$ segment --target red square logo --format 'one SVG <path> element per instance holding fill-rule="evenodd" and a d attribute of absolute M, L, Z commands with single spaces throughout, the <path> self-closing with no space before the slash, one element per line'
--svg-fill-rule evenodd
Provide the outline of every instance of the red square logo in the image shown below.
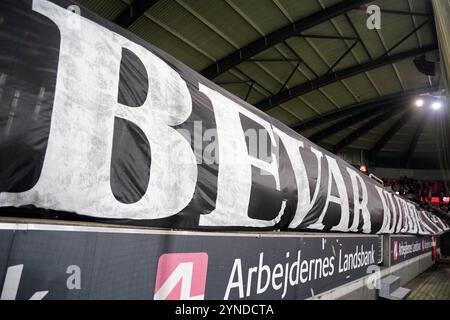
<path fill-rule="evenodd" d="M 204 300 L 208 262 L 208 255 L 204 252 L 198 252 L 196 253 L 170 253 L 161 255 L 159 259 L 155 284 L 154 297 L 155 300 Z"/>

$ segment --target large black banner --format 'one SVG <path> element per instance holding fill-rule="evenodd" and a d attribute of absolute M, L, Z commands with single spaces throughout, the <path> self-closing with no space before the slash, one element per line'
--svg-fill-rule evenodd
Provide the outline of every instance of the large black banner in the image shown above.
<path fill-rule="evenodd" d="M 63 227 L 55 225 L 14 225 L 0 224 L 0 279 L 1 299 L 129 299 L 182 300 L 293 299 L 305 299 L 368 275 L 373 276 L 373 267 L 380 262 L 381 251 L 379 237 L 374 235 L 336 236 L 302 235 L 280 236 L 265 234 L 180 233 L 155 231 L 114 229 L 110 228 Z"/>
<path fill-rule="evenodd" d="M 0 7 L 0 205 L 2 215 L 30 212 L 67 218 L 135 224 L 157 227 L 212 230 L 253 228 L 262 229 L 341 231 L 345 232 L 435 234 L 449 228 L 440 219 L 422 210 L 415 204 L 384 189 L 341 159 L 312 143 L 289 128 L 214 84 L 160 50 L 113 24 L 68 1 L 60 0 L 1 0 Z"/>

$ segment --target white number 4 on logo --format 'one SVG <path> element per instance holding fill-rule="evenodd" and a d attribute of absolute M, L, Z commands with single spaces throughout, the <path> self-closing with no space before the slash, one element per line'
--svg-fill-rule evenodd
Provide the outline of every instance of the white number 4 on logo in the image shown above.
<path fill-rule="evenodd" d="M 206 279 L 208 260 L 208 255 L 204 252 L 197 252 L 195 253 L 173 253 L 161 255 L 159 259 L 158 264 L 155 287 L 154 300 L 203 300 L 205 292 Z"/>

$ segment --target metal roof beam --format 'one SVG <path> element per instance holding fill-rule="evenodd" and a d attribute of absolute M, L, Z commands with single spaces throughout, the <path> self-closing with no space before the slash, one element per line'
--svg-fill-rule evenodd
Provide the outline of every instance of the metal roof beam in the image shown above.
<path fill-rule="evenodd" d="M 348 68 L 331 73 L 326 74 L 311 81 L 306 82 L 283 91 L 261 101 L 255 104 L 255 106 L 264 111 L 266 111 L 273 107 L 309 92 L 313 91 L 324 86 L 367 71 L 386 65 L 390 64 L 427 52 L 432 51 L 437 49 L 437 44 L 417 48 L 403 52 L 388 56 L 383 56 L 377 59 L 360 64 L 352 66 Z"/>
<path fill-rule="evenodd" d="M 292 70 L 285 81 L 282 85 L 278 92 L 279 92 L 283 91 L 285 87 L 286 87 L 290 80 L 293 76 L 297 70 L 297 69 L 299 66 L 301 62 L 299 60 Z"/>
<path fill-rule="evenodd" d="M 302 62 L 302 63 L 313 75 L 317 77 L 317 73 L 302 59 L 299 55 L 287 42 L 288 41 L 283 41 L 283 45 L 287 48 L 290 53 L 295 56 L 298 60 Z"/>
<path fill-rule="evenodd" d="M 372 109 L 362 111 L 357 114 L 350 116 L 339 121 L 312 135 L 309 139 L 310 140 L 316 143 L 338 132 L 348 128 L 348 126 L 356 124 L 372 116 L 392 108 L 392 103 L 389 102 L 383 105 L 370 108 Z"/>
<path fill-rule="evenodd" d="M 381 11 L 382 14 L 385 13 L 401 15 L 420 16 L 427 17 L 431 17 L 434 15 L 431 13 L 417 12 L 409 11 L 391 10 L 382 8 Z"/>
<path fill-rule="evenodd" d="M 248 89 L 245 97 L 244 100 L 247 101 L 249 97 L 255 83 L 256 82 L 251 82 L 251 83 Z"/>
<path fill-rule="evenodd" d="M 249 62 L 297 62 L 302 60 L 297 59 L 279 58 L 253 58 L 246 61 Z"/>
<path fill-rule="evenodd" d="M 350 115 L 358 112 L 362 110 L 369 109 L 376 106 L 384 104 L 388 102 L 393 102 L 397 100 L 404 99 L 411 96 L 424 93 L 432 92 L 438 89 L 437 85 L 432 87 L 426 87 L 407 91 L 385 96 L 379 98 L 373 99 L 336 110 L 331 111 L 318 116 L 300 123 L 292 127 L 295 131 L 304 131 L 314 127 L 342 117 Z"/>
<path fill-rule="evenodd" d="M 232 70 L 238 71 L 236 72 L 240 74 L 240 75 L 246 78 L 248 83 L 253 83 L 255 84 L 269 94 L 273 94 L 272 92 L 262 85 L 257 81 L 251 78 L 248 74 L 244 72 L 240 69 L 236 67 Z"/>
<path fill-rule="evenodd" d="M 327 74 L 333 71 L 333 70 L 347 55 L 359 42 L 357 39 L 351 46 L 347 48 L 347 49 L 335 62 L 328 70 L 326 73 Z"/>
<path fill-rule="evenodd" d="M 354 33 L 357 37 L 362 46 L 370 60 L 374 59 L 372 57 L 372 56 L 367 48 L 367 47 L 361 38 L 359 33 L 355 26 L 354 25 L 348 14 L 347 13 L 344 15 L 347 21 Z"/>
<path fill-rule="evenodd" d="M 240 49 L 232 53 L 201 71 L 202 75 L 210 79 L 214 78 L 234 67 L 241 63 L 241 62 L 250 58 L 282 41 L 320 24 L 360 6 L 365 3 L 372 1 L 370 0 L 347 0 L 336 4 L 324 10 L 322 10 L 302 19 L 296 21 L 269 34 L 254 41 Z"/>
<path fill-rule="evenodd" d="M 113 21 L 120 26 L 126 29 L 128 28 L 141 16 L 155 4 L 159 1 L 157 0 L 135 0 Z"/>
<path fill-rule="evenodd" d="M 397 106 L 389 108 L 388 111 L 370 120 L 366 123 L 339 141 L 333 148 L 334 153 L 338 152 L 348 145 L 357 140 L 357 139 L 365 134 L 375 127 L 386 121 L 397 114 L 404 110 L 404 108 L 400 108 L 398 104 Z"/>
<path fill-rule="evenodd" d="M 411 35 L 415 34 L 425 25 L 431 21 L 430 18 L 423 22 L 423 23 L 416 27 L 401 39 L 383 54 L 383 56 L 385 56 L 387 55 L 396 48 L 407 40 Z"/>
<path fill-rule="evenodd" d="M 322 35 L 304 34 L 300 34 L 299 37 L 303 38 L 322 39 L 328 39 L 347 40 L 358 40 L 358 38 L 356 37 L 341 36 L 327 35 Z"/>
<path fill-rule="evenodd" d="M 375 144 L 371 149 L 369 152 L 371 158 L 375 158 L 376 156 L 383 148 L 392 138 L 412 117 L 413 113 L 414 114 L 412 110 L 409 110 L 402 115 L 383 135 Z"/>

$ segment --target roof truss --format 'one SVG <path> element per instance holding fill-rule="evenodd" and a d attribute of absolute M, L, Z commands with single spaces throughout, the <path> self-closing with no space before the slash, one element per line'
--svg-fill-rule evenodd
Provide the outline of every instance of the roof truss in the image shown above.
<path fill-rule="evenodd" d="M 266 36 L 262 37 L 239 49 L 201 71 L 202 75 L 210 79 L 212 79 L 233 68 L 242 62 L 275 45 L 293 36 L 299 35 L 300 33 L 337 16 L 341 15 L 370 1 L 371 0 L 347 0 L 336 4 L 328 8 L 315 13 L 305 18 L 298 20 L 293 23 L 272 32 Z"/>

